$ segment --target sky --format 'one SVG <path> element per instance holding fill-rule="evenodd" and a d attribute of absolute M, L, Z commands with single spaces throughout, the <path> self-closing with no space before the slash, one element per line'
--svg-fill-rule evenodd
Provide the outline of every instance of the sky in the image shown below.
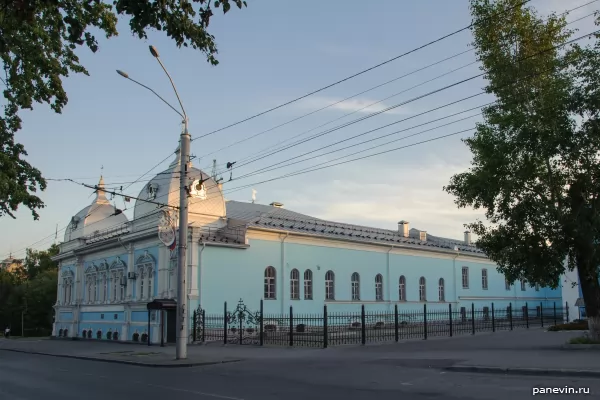
<path fill-rule="evenodd" d="M 192 139 L 217 130 L 328 85 L 467 26 L 471 22 L 467 0 L 380 0 L 373 2 L 338 0 L 248 0 L 248 8 L 215 14 L 208 29 L 217 39 L 219 66 L 210 66 L 201 52 L 186 48 L 180 49 L 161 32 L 150 32 L 148 40 L 140 40 L 129 32 L 126 18 L 119 21 L 120 36 L 107 40 L 99 36 L 100 50 L 94 54 L 83 48 L 77 53 L 91 75 L 72 75 L 63 81 L 70 101 L 61 114 L 54 113 L 47 105 L 37 104 L 32 111 L 22 111 L 23 128 L 15 137 L 28 151 L 27 160 L 52 180 L 40 195 L 46 205 L 36 222 L 25 207 L 19 209 L 14 220 L 6 215 L 0 219 L 0 258 L 25 256 L 25 248 L 44 250 L 55 241 L 55 229 L 61 242 L 70 218 L 93 201 L 94 191 L 61 178 L 94 185 L 102 174 L 109 189 L 124 188 L 122 193 L 136 197 L 153 176 L 168 167 L 182 131 L 180 118 L 153 94 L 116 74 L 117 69 L 153 89 L 175 106 L 178 102 L 167 78 L 147 48 L 154 44 L 175 82 L 187 113 Z M 443 191 L 452 175 L 468 170 L 472 156 L 461 140 L 472 134 L 472 130 L 423 144 L 418 142 L 474 128 L 478 109 L 409 130 L 415 126 L 492 102 L 487 94 L 456 102 L 481 92 L 486 82 L 479 77 L 430 95 L 422 96 L 481 73 L 472 50 L 418 72 L 413 72 L 470 49 L 471 32 L 465 31 L 328 89 L 251 120 L 191 142 L 194 165 L 209 173 L 215 158 L 221 172 L 225 163 L 236 161 L 230 182 L 228 170 L 223 172 L 225 197 L 229 200 L 251 201 L 253 188 L 258 203 L 280 202 L 288 209 L 319 218 L 395 230 L 399 220 L 408 220 L 412 226 L 437 236 L 463 239 L 464 224 L 485 218 L 481 210 L 457 209 L 453 197 Z M 259 183 L 325 163 L 382 143 L 381 147 L 335 161 L 339 162 L 408 145 L 414 146 L 308 173 Z M 544 15 L 586 4 L 590 0 L 533 0 L 530 4 Z M 320 136 L 272 155 L 264 150 L 295 142 L 323 132 Z M 595 31 L 592 17 L 570 25 L 582 34 Z M 567 21 L 582 17 L 599 8 L 597 1 L 570 14 Z M 132 219 L 132 205 L 117 195 L 112 202 Z M 404 105 L 347 126 L 342 125 L 399 103 Z M 268 156 L 242 166 L 242 160 L 257 154 Z M 470 118 L 427 132 L 419 132 L 466 117 Z M 248 176 L 244 175 L 269 166 L 273 170 Z M 333 104 L 379 85 L 383 85 L 346 101 Z M 300 161 L 310 157 L 315 158 L 284 167 L 287 160 Z M 389 134 L 385 139 L 359 143 Z M 354 144 L 352 148 L 324 154 Z"/>

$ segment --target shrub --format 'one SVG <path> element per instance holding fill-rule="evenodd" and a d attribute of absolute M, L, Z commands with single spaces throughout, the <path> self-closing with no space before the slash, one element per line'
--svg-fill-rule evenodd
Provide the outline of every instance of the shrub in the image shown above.
<path fill-rule="evenodd" d="M 587 330 L 589 329 L 587 321 L 580 321 L 582 322 L 564 324 L 560 324 L 552 326 L 547 330 L 551 331 L 564 331 L 583 330 Z"/>
<path fill-rule="evenodd" d="M 132 339 L 134 342 L 138 342 L 140 337 L 139 333 L 135 332 L 132 337 Z"/>
<path fill-rule="evenodd" d="M 141 336 L 141 341 L 143 342 L 147 342 L 148 340 L 148 335 L 145 333 L 144 332 Z"/>
<path fill-rule="evenodd" d="M 385 322 L 381 321 L 379 321 L 374 325 L 374 329 L 383 329 L 385 326 Z"/>
<path fill-rule="evenodd" d="M 119 335 L 118 332 L 115 331 L 113 334 L 113 340 L 118 340 Z"/>
<path fill-rule="evenodd" d="M 296 332 L 302 333 L 306 331 L 306 325 L 304 324 L 298 324 L 296 327 Z"/>
<path fill-rule="evenodd" d="M 110 331 L 106 333 L 106 338 L 107 340 L 111 340 L 112 338 L 112 331 L 111 333 Z"/>

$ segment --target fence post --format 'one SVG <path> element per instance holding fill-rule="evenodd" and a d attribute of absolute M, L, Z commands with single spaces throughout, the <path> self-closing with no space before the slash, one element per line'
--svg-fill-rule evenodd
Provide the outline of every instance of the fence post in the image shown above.
<path fill-rule="evenodd" d="M 394 316 L 395 320 L 395 341 L 398 342 L 399 340 L 399 321 L 398 308 L 398 304 L 395 304 Z"/>
<path fill-rule="evenodd" d="M 259 338 L 260 346 L 264 346 L 264 317 L 263 319 L 264 314 L 263 301 L 261 298 L 260 303 L 260 309 L 259 314 L 260 312 L 259 321 Z"/>
<path fill-rule="evenodd" d="M 568 302 L 565 302 L 566 316 L 566 322 L 568 325 L 569 321 L 569 311 Z"/>
<path fill-rule="evenodd" d="M 471 311 L 472 323 L 472 335 L 475 335 L 475 316 L 474 303 L 472 303 Z"/>
<path fill-rule="evenodd" d="M 365 308 L 364 304 L 362 305 L 361 306 L 361 344 L 365 346 L 366 340 L 366 321 Z"/>
<path fill-rule="evenodd" d="M 513 328 L 513 324 L 512 311 L 512 303 L 509 303 L 509 317 L 510 329 L 512 332 Z"/>
<path fill-rule="evenodd" d="M 453 335 L 453 328 L 452 311 L 452 306 L 453 305 L 449 304 L 449 321 L 450 337 L 454 336 Z"/>
<path fill-rule="evenodd" d="M 290 320 L 289 329 L 289 346 L 292 347 L 293 347 L 294 343 L 293 338 L 293 326 L 294 328 L 293 319 L 293 308 L 294 307 L 290 306 L 289 315 Z"/>
<path fill-rule="evenodd" d="M 556 302 L 554 302 L 553 305 L 553 311 L 554 321 L 554 325 L 557 325 L 557 319 L 556 306 Z"/>
<path fill-rule="evenodd" d="M 227 330 L 228 325 L 227 311 L 227 302 L 224 302 L 224 314 L 223 318 L 224 336 L 224 342 L 222 342 L 226 345 L 227 344 L 228 328 Z"/>
<path fill-rule="evenodd" d="M 529 329 L 529 325 L 528 310 L 528 304 L 526 301 L 525 308 L 525 314 L 526 324 L 526 328 Z"/>
<path fill-rule="evenodd" d="M 543 314 L 544 310 L 543 308 L 543 304 L 544 303 L 540 302 L 540 313 L 541 323 L 541 327 L 544 327 L 544 321 Z"/>
<path fill-rule="evenodd" d="M 428 336 L 427 327 L 427 304 L 424 304 L 424 315 L 423 319 L 424 323 L 423 327 L 424 331 L 424 340 L 427 340 Z"/>
<path fill-rule="evenodd" d="M 192 327 L 193 331 L 192 336 L 193 334 L 193 342 L 196 342 L 197 340 L 197 317 L 198 313 L 196 309 L 193 313 L 193 325 Z M 162 314 L 162 311 L 161 312 Z"/>
<path fill-rule="evenodd" d="M 494 303 L 491 304 L 492 320 L 492 331 L 495 332 L 495 312 Z"/>
<path fill-rule="evenodd" d="M 206 314 L 204 309 L 202 309 L 202 339 L 201 337 L 202 343 L 205 343 L 206 323 Z"/>
<path fill-rule="evenodd" d="M 328 346 L 328 326 L 327 305 L 324 305 L 323 318 L 323 335 L 324 333 L 323 340 L 323 348 L 327 348 Z"/>

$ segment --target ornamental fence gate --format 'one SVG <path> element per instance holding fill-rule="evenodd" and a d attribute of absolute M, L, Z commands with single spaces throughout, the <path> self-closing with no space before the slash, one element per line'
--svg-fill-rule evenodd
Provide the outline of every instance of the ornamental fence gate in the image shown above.
<path fill-rule="evenodd" d="M 428 310 L 427 304 L 423 305 L 423 311 L 401 310 L 396 303 L 392 312 L 367 311 L 363 304 L 357 312 L 329 312 L 325 304 L 322 313 L 314 314 L 295 314 L 292 306 L 287 314 L 264 314 L 262 299 L 258 311 L 251 311 L 240 298 L 235 309 L 230 311 L 225 301 L 222 313 L 208 314 L 200 306 L 194 311 L 192 336 L 195 343 L 253 345 L 260 346 L 271 345 L 326 348 L 330 346 L 346 344 L 363 344 L 377 342 L 390 342 L 408 339 L 425 339 L 436 336 L 449 336 L 501 330 L 528 329 L 532 327 L 543 327 L 569 322 L 568 305 L 545 307 L 541 304 L 533 306 L 527 303 L 523 307 L 515 308 L 510 304 L 506 307 L 496 308 L 494 303 L 477 309 L 473 303 L 468 307 L 453 308 L 451 303 L 447 309 Z"/>

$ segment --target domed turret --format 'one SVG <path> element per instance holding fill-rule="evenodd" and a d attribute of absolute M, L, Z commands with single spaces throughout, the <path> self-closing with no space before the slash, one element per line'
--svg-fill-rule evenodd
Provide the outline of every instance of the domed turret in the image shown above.
<path fill-rule="evenodd" d="M 90 235 L 97 231 L 101 232 L 112 228 L 116 228 L 128 222 L 127 217 L 122 213 L 118 213 L 116 208 L 110 203 L 106 196 L 103 177 L 101 176 L 97 187 L 95 200 L 89 205 L 73 216 L 65 232 L 64 241 L 65 242 Z"/>
<path fill-rule="evenodd" d="M 171 212 L 174 224 L 177 225 L 176 213 L 178 210 L 174 208 L 179 206 L 180 178 L 180 154 L 179 146 L 175 152 L 175 157 L 167 170 L 159 173 L 151 180 L 145 186 L 141 191 L 135 204 L 134 212 L 135 230 L 146 228 L 150 225 L 155 226 L 158 222 L 160 204 L 168 204 L 172 208 L 161 207 Z M 193 167 L 190 161 L 187 170 L 187 185 L 189 189 L 189 219 L 190 223 L 194 222 L 198 225 L 217 225 L 222 224 L 222 220 L 226 215 L 226 207 L 224 198 L 220 187 L 209 175 L 198 169 Z"/>

